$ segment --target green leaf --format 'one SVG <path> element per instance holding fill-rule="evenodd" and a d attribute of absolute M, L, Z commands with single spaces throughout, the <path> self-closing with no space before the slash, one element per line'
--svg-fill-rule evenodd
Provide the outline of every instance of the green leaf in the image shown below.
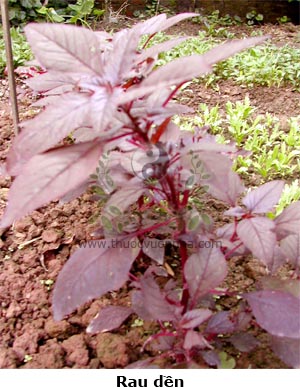
<path fill-rule="evenodd" d="M 235 359 L 227 354 L 227 353 L 223 351 L 219 353 L 219 358 L 220 356 L 221 365 L 217 368 L 220 369 L 234 369 L 236 365 Z"/>
<path fill-rule="evenodd" d="M 196 215 L 192 217 L 188 222 L 187 226 L 189 231 L 192 231 L 196 229 L 200 222 L 200 218 L 199 215 Z"/>

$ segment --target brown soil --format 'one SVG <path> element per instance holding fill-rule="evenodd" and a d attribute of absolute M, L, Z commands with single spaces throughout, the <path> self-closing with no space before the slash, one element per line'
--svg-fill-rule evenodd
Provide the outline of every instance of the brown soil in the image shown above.
<path fill-rule="evenodd" d="M 156 326 L 146 323 L 141 327 L 135 327 L 133 317 L 116 332 L 93 335 L 86 334 L 85 329 L 90 321 L 98 312 L 101 307 L 111 304 L 129 305 L 128 291 L 125 286 L 119 293 L 112 292 L 100 299 L 87 304 L 79 309 L 66 320 L 59 322 L 53 322 L 51 306 L 52 285 L 62 267 L 68 258 L 77 248 L 80 242 L 88 240 L 99 209 L 88 193 L 68 204 L 51 203 L 19 221 L 6 231 L 1 231 L 0 249 L 0 368 L 124 368 L 129 364 L 147 356 L 140 353 L 141 346 Z M 195 106 L 202 102 L 212 105 L 219 104 L 221 108 L 228 101 L 242 100 L 248 94 L 253 105 L 257 106 L 260 113 L 271 112 L 285 120 L 290 116 L 300 114 L 300 95 L 289 87 L 279 88 L 270 88 L 256 87 L 252 89 L 241 88 L 230 81 L 220 82 L 218 93 L 201 85 L 195 84 L 191 93 L 187 91 L 184 96 L 190 105 Z M 241 354 L 228 347 L 228 352 L 235 357 L 239 368 L 286 368 L 284 364 L 273 355 L 268 345 L 267 335 L 257 328 L 253 330 L 261 342 L 261 346 L 247 354 Z M 256 281 L 265 273 L 263 267 L 251 257 L 233 259 L 230 264 L 230 274 L 226 282 L 231 291 L 251 289 Z M 0 135 L 0 161 L 3 162 L 13 137 L 7 90 L 7 79 L 0 80 L 0 96 L 1 100 L 0 117 L 1 128 Z M 300 28 L 292 26 L 266 26 L 262 28 L 274 36 L 279 45 L 289 41 L 297 45 L 296 38 Z M 6 178 L 0 178 L 0 214 L 3 213 L 11 180 Z M 30 99 L 23 97 L 20 100 L 20 113 L 22 121 L 36 113 L 30 106 Z M 207 205 L 218 222 L 223 205 L 215 201 L 207 199 Z M 197 25 L 186 23 L 173 29 L 172 33 L 179 33 L 183 31 L 188 34 L 196 33 Z M 225 308 L 233 302 L 228 298 L 222 298 L 220 302 Z M 248 27 L 239 27 L 241 33 L 248 31 Z"/>

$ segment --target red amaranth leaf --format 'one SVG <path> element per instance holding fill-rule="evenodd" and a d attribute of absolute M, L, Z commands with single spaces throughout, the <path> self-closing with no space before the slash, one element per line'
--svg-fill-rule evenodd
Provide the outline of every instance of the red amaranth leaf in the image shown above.
<path fill-rule="evenodd" d="M 42 66 L 49 70 L 68 72 L 80 72 L 95 75 L 102 75 L 102 62 L 98 39 L 94 32 L 88 29 L 76 26 L 47 23 L 31 23 L 25 27 L 26 36 L 36 57 Z"/>
<path fill-rule="evenodd" d="M 76 251 L 67 262 L 60 273 L 55 284 L 53 296 L 53 304 L 54 320 L 61 320 L 65 315 L 69 314 L 82 304 L 94 298 L 104 295 L 106 292 L 118 289 L 128 280 L 130 268 L 138 253 L 135 247 L 136 240 L 124 239 L 120 240 L 97 240 L 86 243 L 86 247 L 83 247 Z M 131 248 L 131 241 L 135 242 Z"/>
<path fill-rule="evenodd" d="M 200 249 L 197 253 L 192 254 L 188 259 L 185 265 L 184 272 L 190 293 L 194 301 L 197 301 L 200 297 L 206 295 L 210 289 L 218 286 L 225 279 L 227 272 L 227 267 L 225 257 L 218 248 L 214 247 Z"/>
<path fill-rule="evenodd" d="M 77 187 L 86 180 L 87 175 L 91 174 L 95 169 L 102 151 L 102 145 L 94 141 L 90 142 L 78 144 L 65 147 L 61 147 L 53 149 L 43 154 L 34 156 L 24 167 L 21 172 L 14 181 L 10 189 L 8 199 L 8 204 L 0 225 L 4 227 L 10 226 L 15 221 L 53 200 L 59 199 L 71 190 Z"/>
<path fill-rule="evenodd" d="M 256 213 L 266 213 L 272 211 L 274 207 L 278 202 L 281 196 L 285 183 L 282 181 L 276 180 L 278 181 L 272 181 L 265 184 L 255 189 L 250 191 L 244 198 L 242 202 L 251 212 Z"/>
<path fill-rule="evenodd" d="M 131 308 L 122 306 L 107 306 L 100 310 L 100 312 L 93 319 L 90 323 L 87 329 L 87 333 L 95 334 L 96 333 L 102 333 L 116 329 L 134 312 Z"/>
<path fill-rule="evenodd" d="M 199 326 L 204 322 L 211 317 L 212 313 L 212 311 L 211 310 L 202 308 L 203 309 L 197 309 L 191 310 L 184 314 L 184 315 L 179 323 L 182 328 L 187 329 L 193 329 Z"/>
<path fill-rule="evenodd" d="M 273 230 L 275 226 L 273 221 L 264 217 L 252 217 L 254 218 L 245 219 L 239 222 L 237 228 L 237 233 L 239 237 L 243 243 L 253 254 L 256 257 L 264 263 L 271 270 L 274 264 L 275 247 L 277 243 L 276 236 Z"/>
<path fill-rule="evenodd" d="M 263 290 L 264 291 L 253 292 L 243 295 L 250 305 L 257 322 L 260 326 L 274 336 L 283 337 L 287 337 L 296 339 L 300 339 L 300 299 L 286 292 L 279 291 Z"/>
<path fill-rule="evenodd" d="M 68 93 L 59 97 L 53 105 L 47 107 L 45 111 L 41 113 L 33 119 L 22 124 L 23 129 L 13 142 L 13 144 L 9 151 L 7 162 L 7 166 L 8 170 L 11 175 L 18 175 L 23 166 L 29 159 L 35 155 L 43 152 L 57 145 L 63 139 L 70 134 L 72 130 L 84 125 L 87 121 L 89 117 L 89 98 L 83 94 Z"/>
<path fill-rule="evenodd" d="M 275 224 L 276 226 L 275 230 L 276 234 L 280 240 L 286 237 L 290 234 L 294 234 L 299 232 L 300 228 L 300 200 L 291 204 L 283 210 L 281 214 L 274 219 Z"/>

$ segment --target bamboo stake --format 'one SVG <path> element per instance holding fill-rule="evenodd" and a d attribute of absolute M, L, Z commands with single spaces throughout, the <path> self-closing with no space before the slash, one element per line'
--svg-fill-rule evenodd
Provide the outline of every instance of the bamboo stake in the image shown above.
<path fill-rule="evenodd" d="M 19 118 L 17 96 L 15 78 L 14 71 L 13 58 L 11 38 L 8 8 L 8 0 L 1 0 L 1 14 L 3 29 L 3 33 L 5 44 L 6 58 L 7 62 L 7 66 L 9 85 L 10 97 L 12 113 L 14 132 L 17 135 L 19 132 Z"/>

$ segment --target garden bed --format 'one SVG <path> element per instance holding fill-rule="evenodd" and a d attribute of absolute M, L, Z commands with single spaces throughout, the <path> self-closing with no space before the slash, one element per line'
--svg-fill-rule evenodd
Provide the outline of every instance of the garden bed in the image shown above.
<path fill-rule="evenodd" d="M 142 322 L 135 317 L 130 318 L 120 329 L 112 333 L 105 333 L 94 335 L 86 334 L 85 329 L 100 308 L 111 304 L 126 306 L 130 303 L 128 290 L 126 286 L 119 292 L 111 292 L 106 296 L 85 305 L 64 321 L 56 322 L 52 319 L 51 302 L 53 285 L 61 268 L 80 243 L 90 239 L 90 234 L 95 228 L 94 222 L 100 211 L 90 192 L 71 202 L 63 205 L 56 203 L 43 207 L 17 222 L 10 229 L 2 231 L 0 243 L 0 368 L 124 368 L 129 364 L 154 354 L 154 350 L 148 349 L 141 354 L 142 343 L 156 330 L 155 324 Z M 252 105 L 257 107 L 257 112 L 263 114 L 267 112 L 276 114 L 284 127 L 289 117 L 300 115 L 300 94 L 297 88 L 287 84 L 280 87 L 255 86 L 250 88 L 237 84 L 230 80 L 220 80 L 217 88 L 206 88 L 204 82 L 190 84 L 179 97 L 191 106 L 197 109 L 200 102 L 212 107 L 217 104 L 224 112 L 226 101 L 242 101 L 248 95 Z M 254 325 L 252 331 L 261 343 L 257 348 L 249 353 L 239 353 L 229 343 L 226 352 L 235 359 L 237 368 L 286 368 L 285 364 L 278 359 L 271 351 L 266 333 Z M 230 276 L 225 280 L 229 291 L 250 291 L 253 286 L 266 272 L 263 266 L 250 256 L 233 258 L 230 264 Z M 0 112 L 0 161 L 4 161 L 13 136 L 8 101 L 7 80 L 3 78 L 0 82 L 1 107 Z M 267 25 L 260 28 L 265 33 L 270 33 L 278 46 L 289 44 L 294 47 L 299 47 L 300 39 L 300 28 L 289 24 L 280 26 Z M 28 119 L 37 111 L 31 107 L 32 99 L 26 95 L 20 79 L 18 85 L 23 97 L 19 99 L 21 119 Z M 206 210 L 217 222 L 223 204 L 207 196 L 205 203 Z M 190 35 L 198 34 L 199 26 L 188 21 L 172 29 L 171 34 L 184 33 Z M 4 211 L 9 187 L 12 182 L 7 178 L 0 178 L 0 213 Z M 261 182 L 261 178 L 258 174 L 247 175 L 247 183 L 251 188 Z M 234 303 L 233 297 L 220 297 L 219 306 L 225 309 Z M 249 30 L 243 26 L 232 26 L 228 28 L 238 36 Z M 288 267 L 282 270 L 283 278 L 291 275 Z M 289 180 L 299 178 L 299 170 Z"/>

